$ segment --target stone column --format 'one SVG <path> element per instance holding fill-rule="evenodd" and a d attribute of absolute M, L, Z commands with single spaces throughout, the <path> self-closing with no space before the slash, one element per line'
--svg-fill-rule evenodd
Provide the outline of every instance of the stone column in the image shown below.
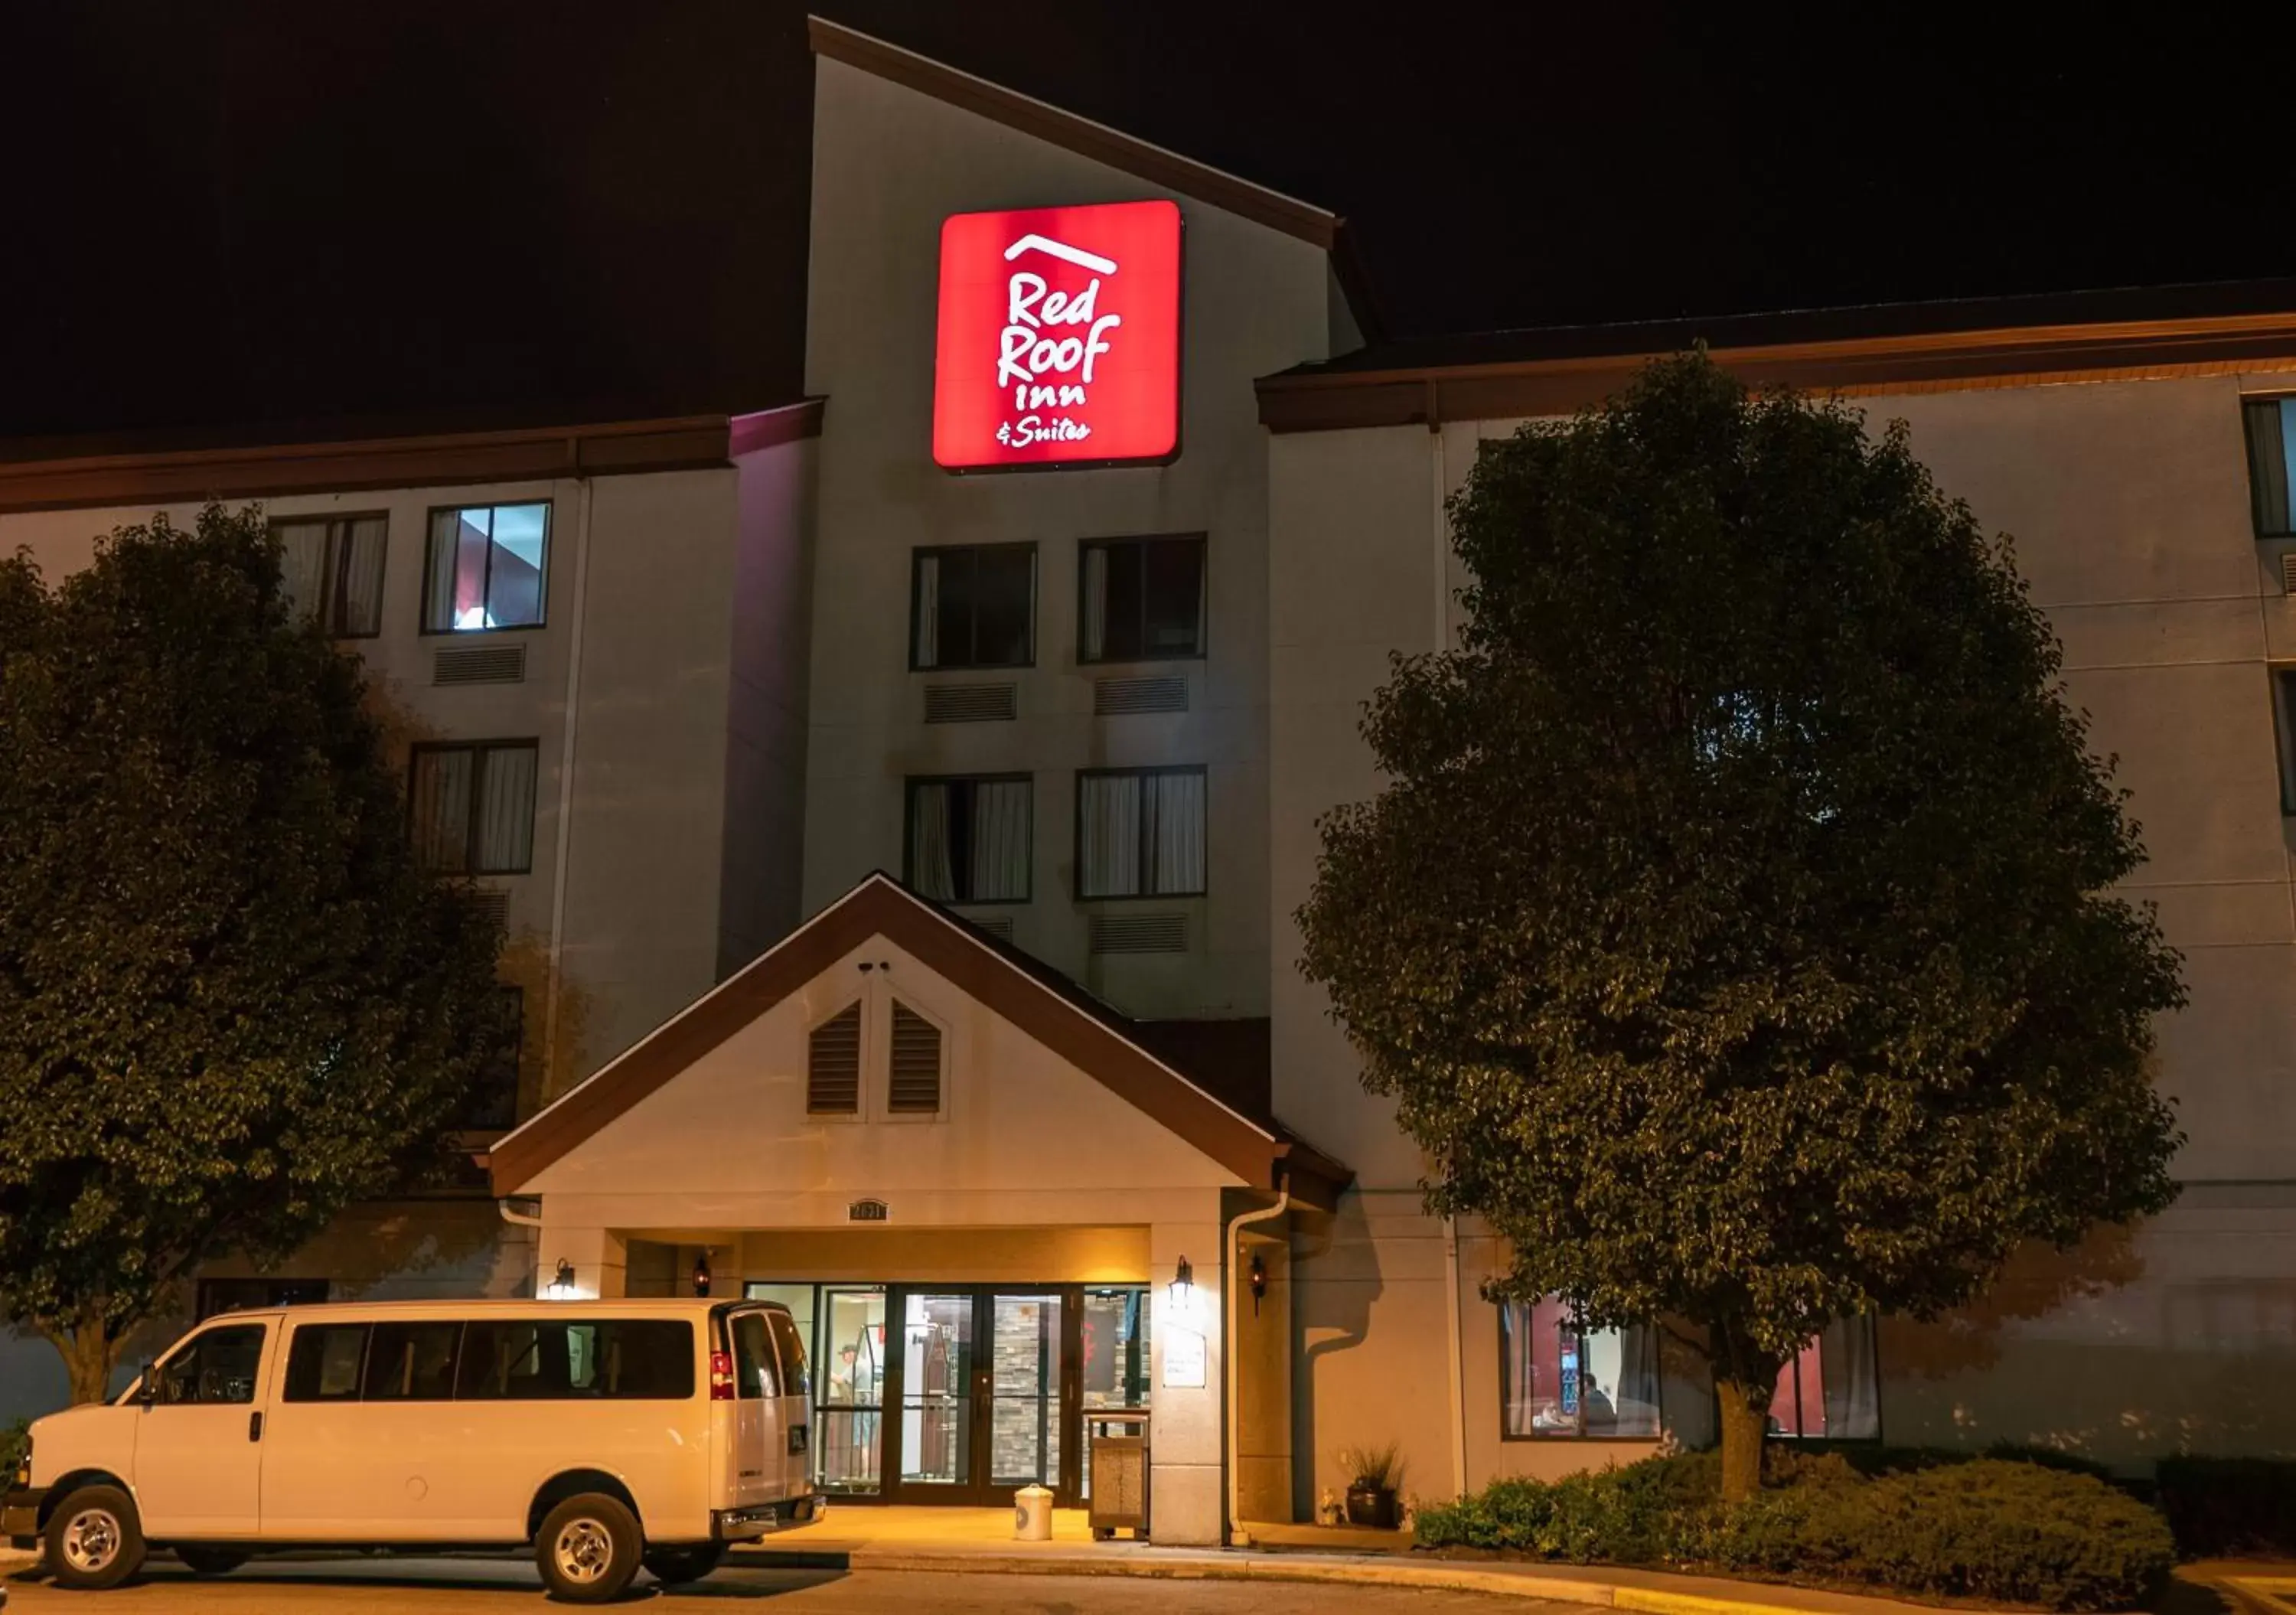
<path fill-rule="evenodd" d="M 552 1221 L 546 1196 L 537 1248 L 536 1294 L 545 1299 L 619 1299 L 627 1292 L 627 1242 L 623 1236 L 609 1229 L 562 1225 Z M 553 1287 L 561 1261 L 570 1263 L 574 1274 L 570 1293 Z"/>
<path fill-rule="evenodd" d="M 1154 1223 L 1150 1228 L 1150 1299 L 1152 1309 L 1150 1454 L 1150 1528 L 1152 1541 L 1168 1545 L 1219 1545 L 1225 1510 L 1223 1431 L 1224 1397 L 1221 1323 L 1223 1301 L 1222 1232 L 1217 1196 L 1206 1195 L 1204 1220 Z M 1193 1300 L 1185 1308 L 1175 1304 L 1170 1287 L 1183 1256 L 1193 1267 Z"/>

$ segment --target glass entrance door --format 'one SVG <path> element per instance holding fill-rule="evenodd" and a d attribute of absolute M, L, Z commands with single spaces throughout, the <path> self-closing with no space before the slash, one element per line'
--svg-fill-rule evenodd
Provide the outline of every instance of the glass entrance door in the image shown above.
<path fill-rule="evenodd" d="M 1079 1467 L 1074 1435 L 1081 1408 L 1080 1296 L 1074 1287 L 927 1289 L 894 1286 L 889 1302 L 898 1321 L 899 1346 L 889 1365 L 888 1401 L 899 1408 L 885 1458 L 890 1499 L 905 1503 L 1002 1504 L 1023 1485 L 1043 1483 L 1065 1507 L 1079 1495 Z"/>

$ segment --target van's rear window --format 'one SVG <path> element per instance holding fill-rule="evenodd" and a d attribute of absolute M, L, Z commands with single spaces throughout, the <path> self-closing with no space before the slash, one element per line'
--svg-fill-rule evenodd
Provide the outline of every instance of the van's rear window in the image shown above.
<path fill-rule="evenodd" d="M 547 1400 L 554 1399 L 684 1399 L 694 1395 L 695 1372 L 693 1325 L 689 1320 L 552 1318 L 470 1323 L 463 1334 L 456 1391 L 458 1399 Z"/>

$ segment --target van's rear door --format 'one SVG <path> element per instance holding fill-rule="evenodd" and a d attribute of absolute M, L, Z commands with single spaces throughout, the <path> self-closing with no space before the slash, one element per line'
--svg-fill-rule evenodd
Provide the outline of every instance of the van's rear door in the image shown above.
<path fill-rule="evenodd" d="M 777 1500 L 783 1496 L 783 1453 L 788 1444 L 782 1422 L 781 1379 L 766 1307 L 739 1307 L 729 1311 L 725 1321 L 732 1344 L 736 1392 L 728 1449 L 723 1459 L 722 1477 L 730 1508 L 742 1509 Z"/>
<path fill-rule="evenodd" d="M 781 1425 L 785 1433 L 783 1479 L 785 1497 L 803 1497 L 810 1495 L 811 1400 L 810 1374 L 803 1341 L 789 1312 L 777 1308 L 768 1313 L 767 1319 L 777 1350 L 782 1373 Z"/>

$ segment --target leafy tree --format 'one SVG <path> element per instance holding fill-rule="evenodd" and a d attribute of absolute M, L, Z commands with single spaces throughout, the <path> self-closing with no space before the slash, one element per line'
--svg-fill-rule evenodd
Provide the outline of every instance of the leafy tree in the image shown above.
<path fill-rule="evenodd" d="M 1758 1485 L 1767 1404 L 1781 1366 L 1829 1321 L 1869 1308 L 1928 1318 L 1972 1299 L 2021 1241 L 2070 1247 L 2092 1224 L 2157 1212 L 2174 1197 L 2166 1167 L 2181 1137 L 2147 1077 L 2153 1015 L 2183 1004 L 2177 962 L 2152 918 L 2108 892 L 2143 861 L 2137 832 L 2058 689 L 2059 646 L 2016 576 L 2009 549 L 1936 488 L 1898 425 L 1874 439 L 1853 411 L 1788 395 L 1752 398 L 1701 353 L 1659 363 L 1606 407 L 1489 446 L 1450 513 L 1474 580 L 1456 649 L 1396 661 L 1363 726 L 1388 783 L 1379 799 L 1328 815 L 1302 960 L 1430 1164 L 1430 1208 L 1488 1218 L 1514 1252 L 1496 1295 L 1561 1294 L 1595 1327 L 1660 1320 L 1709 1356 L 1719 1390 L 1726 1491 L 1742 1498 Z"/>
<path fill-rule="evenodd" d="M 24 555 L 0 562 L 0 1314 L 46 1333 L 66 1358 L 75 1402 L 101 1397 L 126 1336 L 203 1259 L 231 1250 L 274 1261 L 309 1237 L 350 1201 L 388 1192 L 438 1158 L 438 1133 L 460 1099 L 511 1047 L 512 1007 L 495 980 L 496 934 L 466 890 L 418 870 L 407 847 L 403 796 L 383 756 L 360 667 L 291 614 L 261 513 L 209 507 L 189 534 L 158 518 L 103 540 L 93 565 L 51 587 Z"/>

